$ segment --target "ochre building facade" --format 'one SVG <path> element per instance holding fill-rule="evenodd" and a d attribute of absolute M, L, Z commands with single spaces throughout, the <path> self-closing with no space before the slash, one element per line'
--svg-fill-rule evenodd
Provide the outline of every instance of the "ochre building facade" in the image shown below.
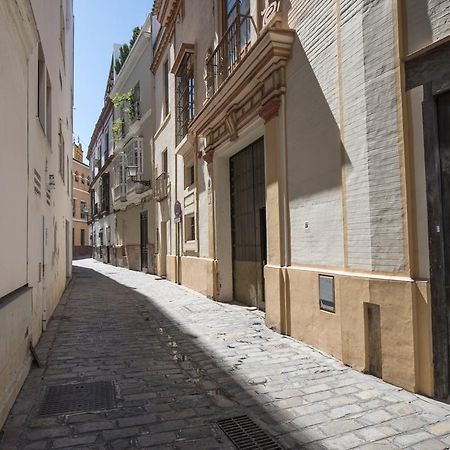
<path fill-rule="evenodd" d="M 351 366 L 410 390 L 446 398 L 449 387 L 449 340 L 446 277 L 446 177 L 445 154 L 449 140 L 449 80 L 446 65 L 450 35 L 450 9 L 443 1 L 368 1 L 282 1 L 156 0 L 153 9 L 153 56 L 150 77 L 154 77 L 153 115 L 155 272 L 219 301 L 236 301 L 265 310 L 267 325 L 327 352 Z"/>
<path fill-rule="evenodd" d="M 86 257 L 90 257 L 92 254 L 91 240 L 88 221 L 90 206 L 90 195 L 89 190 L 91 178 L 90 179 L 89 166 L 83 162 L 83 151 L 81 143 L 75 143 L 73 151 L 72 174 L 72 218 L 73 225 L 72 232 L 73 258 Z"/>

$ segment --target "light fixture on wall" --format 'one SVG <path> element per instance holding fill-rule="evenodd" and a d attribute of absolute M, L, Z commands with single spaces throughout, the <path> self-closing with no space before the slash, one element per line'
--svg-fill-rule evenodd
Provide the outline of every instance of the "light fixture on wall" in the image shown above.
<path fill-rule="evenodd" d="M 138 170 L 138 166 L 127 166 L 126 168 L 128 177 L 130 178 L 132 182 L 137 183 L 150 187 L 151 185 L 151 181 L 149 180 L 136 180 Z"/>

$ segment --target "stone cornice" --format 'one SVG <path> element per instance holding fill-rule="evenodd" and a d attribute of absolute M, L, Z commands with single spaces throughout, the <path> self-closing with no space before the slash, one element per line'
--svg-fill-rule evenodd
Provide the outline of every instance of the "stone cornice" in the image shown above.
<path fill-rule="evenodd" d="M 162 28 L 161 30 L 162 34 L 158 41 L 157 46 L 155 49 L 152 64 L 150 68 L 153 74 L 155 74 L 158 68 L 164 53 L 171 38 L 172 38 L 175 26 L 175 21 L 177 13 L 181 3 L 181 0 L 161 0 L 155 2 L 153 13 L 157 18 Z"/>
<path fill-rule="evenodd" d="M 90 160 L 95 143 L 110 113 L 112 113 L 113 107 L 112 100 L 108 97 L 101 112 L 94 129 L 88 148 L 87 159 Z"/>

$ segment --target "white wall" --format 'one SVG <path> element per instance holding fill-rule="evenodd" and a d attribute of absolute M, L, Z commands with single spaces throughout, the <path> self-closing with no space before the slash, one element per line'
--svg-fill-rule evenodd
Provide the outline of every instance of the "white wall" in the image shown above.
<path fill-rule="evenodd" d="M 2 100 L 0 106 L 0 136 L 2 136 L 0 147 L 0 183 L 3 194 L 0 199 L 1 218 L 0 223 L 0 231 L 3 258 L 0 258 L 0 298 L 19 288 L 27 283 L 27 174 L 27 136 L 24 131 L 27 121 L 27 55 L 20 42 L 20 38 L 9 13 L 8 2 L 0 2 L 0 54 L 3 60 L 9 62 L 0 65 L 0 96 Z"/>
<path fill-rule="evenodd" d="M 373 3 L 368 9 L 362 0 L 340 0 L 338 9 L 334 0 L 313 3 L 299 0 L 292 2 L 288 16 L 290 25 L 298 31 L 292 59 L 289 63 L 287 75 L 287 127 L 292 256 L 292 264 L 308 264 L 344 267 L 353 269 L 386 272 L 403 272 L 407 265 L 404 249 L 404 216 L 401 182 L 401 136 L 399 120 L 398 83 L 394 16 L 391 2 L 387 0 Z"/>

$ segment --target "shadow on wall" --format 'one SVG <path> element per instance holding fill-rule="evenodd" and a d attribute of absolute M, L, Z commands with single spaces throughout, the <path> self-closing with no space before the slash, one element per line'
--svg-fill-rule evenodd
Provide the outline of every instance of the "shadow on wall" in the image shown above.
<path fill-rule="evenodd" d="M 421 0 L 404 0 L 403 7 L 406 17 L 403 18 L 406 24 L 405 31 L 405 51 L 409 54 L 414 52 L 434 42 L 432 25 L 430 18 L 431 9 L 430 5 L 431 1 Z M 436 4 L 435 8 L 441 8 L 440 2 L 435 2 Z"/>
<path fill-rule="evenodd" d="M 291 201 L 297 198 L 308 198 L 320 192 L 340 188 L 342 184 L 342 165 L 350 165 L 350 161 L 340 138 L 340 129 L 332 110 L 297 35 L 294 41 L 292 59 L 288 66 L 287 125 L 289 155 L 288 153 L 289 189 L 289 197 Z M 336 92 L 332 92 L 335 103 L 334 108 L 337 115 L 338 107 L 337 80 L 329 79 L 330 84 L 335 80 L 334 87 Z M 324 67 L 320 70 L 327 70 L 336 72 L 336 65 L 328 68 Z"/>

